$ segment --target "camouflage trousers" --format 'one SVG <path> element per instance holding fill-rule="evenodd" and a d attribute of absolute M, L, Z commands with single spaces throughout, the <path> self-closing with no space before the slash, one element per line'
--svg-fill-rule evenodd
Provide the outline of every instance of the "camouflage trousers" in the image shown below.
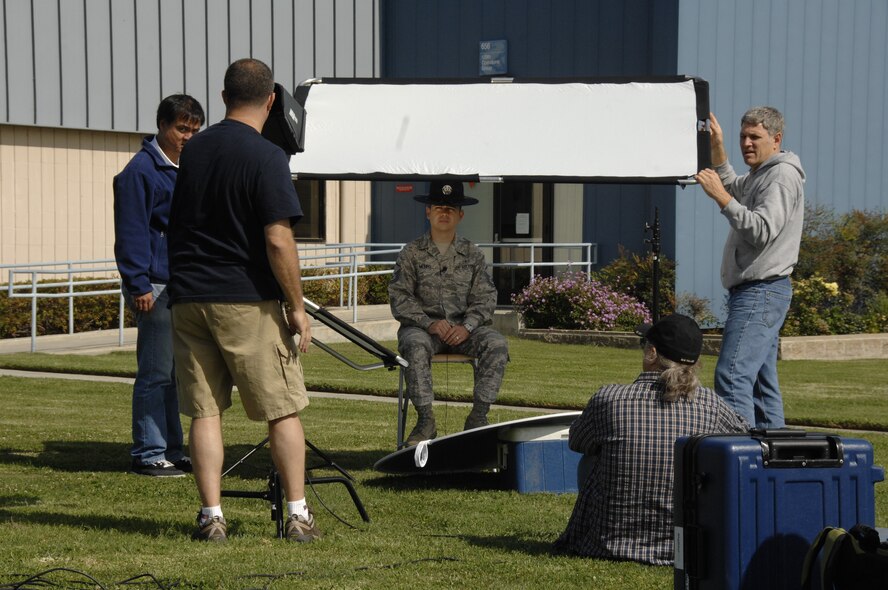
<path fill-rule="evenodd" d="M 474 400 L 490 404 L 496 400 L 502 381 L 506 365 L 509 359 L 507 339 L 491 327 L 481 326 L 474 330 L 466 341 L 455 346 L 450 346 L 444 343 L 437 337 L 418 327 L 401 327 L 398 332 L 398 348 L 401 356 L 409 362 L 409 366 L 404 371 L 408 397 L 415 406 L 423 406 L 431 404 L 434 398 L 432 381 L 431 358 L 434 354 L 444 353 L 468 355 L 477 359 L 474 371 Z"/>

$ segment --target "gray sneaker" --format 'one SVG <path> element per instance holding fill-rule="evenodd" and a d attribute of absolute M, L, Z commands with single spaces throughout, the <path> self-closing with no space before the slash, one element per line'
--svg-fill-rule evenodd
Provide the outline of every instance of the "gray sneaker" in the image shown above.
<path fill-rule="evenodd" d="M 225 542 L 227 539 L 227 525 L 225 519 L 220 516 L 215 516 L 206 520 L 201 525 L 201 516 L 198 512 L 197 521 L 198 527 L 192 535 L 193 540 L 216 542 Z"/>
<path fill-rule="evenodd" d="M 316 526 L 313 514 L 309 508 L 307 519 L 298 515 L 290 515 L 285 524 L 285 536 L 288 541 L 303 543 L 311 542 L 321 538 L 321 534 L 319 530 Z"/>

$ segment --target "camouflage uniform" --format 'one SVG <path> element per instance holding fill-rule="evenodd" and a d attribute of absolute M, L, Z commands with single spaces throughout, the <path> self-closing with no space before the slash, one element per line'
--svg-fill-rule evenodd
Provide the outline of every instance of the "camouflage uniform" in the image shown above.
<path fill-rule="evenodd" d="M 410 363 L 405 372 L 408 396 L 416 407 L 432 404 L 433 396 L 430 358 L 436 353 L 456 353 L 478 358 L 474 376 L 474 397 L 477 402 L 493 403 L 499 391 L 508 357 L 507 339 L 491 327 L 497 293 L 482 252 L 467 239 L 458 237 L 443 256 L 428 233 L 405 246 L 399 256 L 388 291 L 393 315 L 401 324 L 398 334 L 399 352 Z M 469 325 L 473 327 L 467 340 L 455 346 L 449 346 L 427 331 L 430 325 L 441 318 L 453 325 Z"/>

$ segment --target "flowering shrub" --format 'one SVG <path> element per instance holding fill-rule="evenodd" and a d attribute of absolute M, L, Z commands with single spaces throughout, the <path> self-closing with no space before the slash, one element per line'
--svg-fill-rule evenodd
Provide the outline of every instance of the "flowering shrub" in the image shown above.
<path fill-rule="evenodd" d="M 617 292 L 597 281 L 589 279 L 584 273 L 570 272 L 559 276 L 546 278 L 536 277 L 535 281 L 517 293 L 512 295 L 512 301 L 528 328 L 547 328 L 632 331 L 639 323 L 650 321 L 650 314 L 645 306 L 630 296 Z"/>
<path fill-rule="evenodd" d="M 841 291 L 837 282 L 828 282 L 816 275 L 805 279 L 793 280 L 793 296 L 790 309 L 781 332 L 784 336 L 807 335 L 847 334 L 868 331 L 863 317 L 853 312 L 854 297 L 849 293 Z"/>

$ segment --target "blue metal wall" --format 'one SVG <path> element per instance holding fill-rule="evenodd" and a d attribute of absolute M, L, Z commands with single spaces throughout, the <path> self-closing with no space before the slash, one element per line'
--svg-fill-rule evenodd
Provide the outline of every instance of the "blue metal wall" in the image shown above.
<path fill-rule="evenodd" d="M 676 72 L 678 0 L 547 0 L 388 0 L 381 3 L 382 57 L 382 76 L 394 78 L 470 78 L 479 76 L 479 44 L 482 40 L 507 39 L 509 75 L 521 77 L 628 76 L 670 75 Z M 653 220 L 653 209 L 656 205 L 667 222 L 674 217 L 674 188 L 664 187 L 607 185 L 601 186 L 586 185 L 584 192 L 583 240 L 598 242 L 601 261 L 616 257 L 618 243 L 638 252 L 644 251 L 644 222 Z M 424 217 L 404 214 L 402 201 L 410 197 L 396 194 L 390 185 L 378 183 L 374 189 L 372 231 L 374 241 L 398 241 L 418 235 L 424 228 Z M 674 234 L 666 232 L 663 245 L 666 256 L 674 257 Z"/>
<path fill-rule="evenodd" d="M 786 121 L 783 148 L 798 154 L 807 173 L 806 201 L 842 212 L 853 210 L 888 210 L 888 56 L 888 2 L 880 0 L 680 0 L 677 64 L 680 72 L 691 72 L 710 81 L 711 105 L 725 131 L 729 155 L 739 173 L 745 171 L 737 143 L 740 116 L 750 106 L 769 104 L 783 111 Z M 678 267 L 677 289 L 709 298 L 715 312 L 723 312 L 724 293 L 719 278 L 721 253 L 728 226 L 715 205 L 697 186 L 678 194 L 676 235 Z"/>
<path fill-rule="evenodd" d="M 196 97 L 206 107 L 208 123 L 219 121 L 225 113 L 220 94 L 225 69 L 233 60 L 247 56 L 263 60 L 273 69 L 276 80 L 290 89 L 306 78 L 321 76 L 377 77 L 379 71 L 378 0 L 3 0 L 0 10 L 0 123 L 83 129 L 154 132 L 157 103 L 165 96 L 183 91 Z"/>

